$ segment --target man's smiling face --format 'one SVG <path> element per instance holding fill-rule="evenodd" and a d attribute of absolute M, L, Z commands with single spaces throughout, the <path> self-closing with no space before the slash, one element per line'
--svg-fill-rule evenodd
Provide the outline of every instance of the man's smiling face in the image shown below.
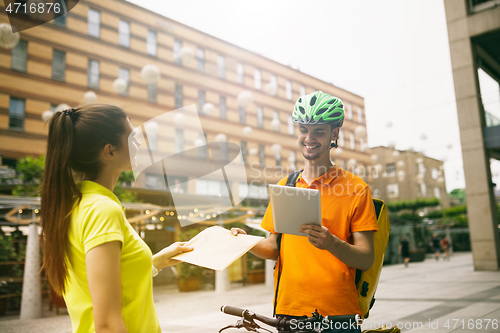
<path fill-rule="evenodd" d="M 330 124 L 321 124 L 309 125 L 299 124 L 298 144 L 305 159 L 310 160 L 316 160 L 325 155 L 329 155 L 331 145 L 331 141 L 334 141 L 338 138 L 339 128 L 332 130 Z"/>

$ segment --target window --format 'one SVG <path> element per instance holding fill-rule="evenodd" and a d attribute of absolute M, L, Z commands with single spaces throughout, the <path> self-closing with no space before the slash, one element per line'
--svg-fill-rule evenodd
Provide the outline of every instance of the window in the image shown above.
<path fill-rule="evenodd" d="M 279 125 L 275 127 L 273 123 L 273 128 L 275 132 L 280 132 L 279 119 L 279 112 L 277 111 L 273 111 L 273 122 L 277 122 L 275 123 Z"/>
<path fill-rule="evenodd" d="M 393 183 L 395 184 L 388 184 L 387 187 L 387 194 L 388 198 L 395 198 L 399 196 L 399 188 L 397 183 Z"/>
<path fill-rule="evenodd" d="M 100 12 L 91 8 L 89 8 L 88 13 L 88 34 L 93 37 L 100 38 Z"/>
<path fill-rule="evenodd" d="M 221 78 L 225 78 L 225 60 L 224 56 L 220 55 L 219 54 L 217 59 L 218 73 L 218 77 Z"/>
<path fill-rule="evenodd" d="M 130 23 L 126 21 L 120 19 L 119 24 L 119 45 L 126 47 L 130 47 Z"/>
<path fill-rule="evenodd" d="M 395 176 L 396 174 L 396 167 L 394 163 L 391 163 L 386 165 L 386 170 L 387 176 Z"/>
<path fill-rule="evenodd" d="M 241 124 L 245 124 L 246 122 L 246 112 L 244 108 L 243 107 L 239 107 L 239 116 L 240 122 Z"/>
<path fill-rule="evenodd" d="M 147 54 L 154 56 L 157 56 L 157 35 L 156 31 L 150 30 L 148 29 L 147 37 L 147 41 L 146 50 Z"/>
<path fill-rule="evenodd" d="M 350 148 L 353 150 L 355 150 L 356 146 L 355 142 L 355 138 L 354 133 L 351 132 L 350 135 Z"/>
<path fill-rule="evenodd" d="M 88 87 L 90 88 L 99 89 L 100 66 L 100 65 L 99 61 L 91 59 L 89 59 L 88 64 L 87 74 L 88 80 Z"/>
<path fill-rule="evenodd" d="M 203 114 L 203 106 L 205 105 L 206 101 L 206 95 L 205 91 L 201 90 L 199 90 L 198 93 L 198 110 L 199 114 Z"/>
<path fill-rule="evenodd" d="M 292 136 L 296 135 L 295 134 L 295 125 L 293 121 L 293 119 L 290 115 L 288 118 L 288 134 Z"/>
<path fill-rule="evenodd" d="M 339 134 L 339 143 L 338 143 L 340 147 L 344 147 L 345 145 L 344 134 L 342 129 L 340 129 Z"/>
<path fill-rule="evenodd" d="M 375 190 L 374 188 L 373 195 L 374 198 L 378 198 L 380 195 L 380 191 L 377 187 Z"/>
<path fill-rule="evenodd" d="M 418 163 L 418 172 L 421 173 L 425 173 L 426 170 L 424 164 L 422 163 Z"/>
<path fill-rule="evenodd" d="M 184 150 L 184 130 L 182 129 L 176 129 L 175 132 L 175 140 L 174 138 L 175 144 L 175 153 L 182 153 Z"/>
<path fill-rule="evenodd" d="M 245 141 L 241 141 L 241 150 L 243 162 L 246 164 L 247 162 L 247 142 Z"/>
<path fill-rule="evenodd" d="M 363 114 L 362 109 L 359 105 L 357 108 L 358 116 L 358 121 L 359 123 L 363 123 Z"/>
<path fill-rule="evenodd" d="M 364 138 L 362 137 L 360 137 L 360 146 L 361 152 L 365 152 L 366 150 L 365 141 L 364 143 Z"/>
<path fill-rule="evenodd" d="M 422 196 L 426 196 L 427 192 L 427 190 L 425 182 L 421 182 L 423 183 L 420 183 L 420 189 Z"/>
<path fill-rule="evenodd" d="M 434 197 L 439 198 L 441 198 L 441 194 L 440 189 L 439 187 L 434 187 Z"/>
<path fill-rule="evenodd" d="M 290 151 L 290 158 L 289 156 L 290 167 L 292 170 L 296 170 L 296 152 L 294 151 Z"/>
<path fill-rule="evenodd" d="M 220 118 L 223 119 L 227 119 L 227 112 L 226 97 L 224 96 L 220 96 L 219 101 Z"/>
<path fill-rule="evenodd" d="M 121 95 L 126 96 L 129 94 L 130 78 L 130 73 L 129 69 L 128 69 L 121 67 L 119 69 L 118 77 L 123 79 L 126 81 L 127 85 L 125 92 L 120 94 Z"/>
<path fill-rule="evenodd" d="M 205 50 L 201 48 L 198 48 L 197 51 L 197 69 L 203 71 L 205 66 Z"/>
<path fill-rule="evenodd" d="M 263 128 L 263 111 L 262 107 L 257 107 L 257 124 L 258 128 Z"/>
<path fill-rule="evenodd" d="M 146 173 L 145 176 L 145 188 L 161 189 L 165 187 L 165 182 L 164 177 L 163 175 L 151 174 Z"/>
<path fill-rule="evenodd" d="M 302 96 L 306 95 L 306 91 L 305 86 L 301 85 L 299 89 L 300 96 Z"/>
<path fill-rule="evenodd" d="M 275 155 L 276 163 L 276 167 L 281 167 L 282 161 L 281 152 L 280 152 Z"/>
<path fill-rule="evenodd" d="M 175 85 L 175 107 L 178 108 L 184 107 L 183 106 L 183 89 L 182 85 L 176 84 Z"/>
<path fill-rule="evenodd" d="M 199 150 L 199 157 L 202 158 L 208 158 L 208 148 L 206 144 L 198 148 Z M 206 137 L 204 133 L 200 133 L 199 135 L 199 139 L 203 142 L 206 143 L 207 141 Z"/>
<path fill-rule="evenodd" d="M 261 75 L 261 71 L 259 69 L 255 69 L 254 72 L 254 88 L 258 90 L 261 90 L 262 88 Z"/>
<path fill-rule="evenodd" d="M 292 85 L 291 81 L 286 81 L 286 97 L 288 100 L 292 100 L 293 96 L 292 89 Z"/>
<path fill-rule="evenodd" d="M 148 98 L 148 102 L 153 103 L 157 103 L 157 84 L 155 83 L 151 84 L 148 84 L 147 86 Z"/>
<path fill-rule="evenodd" d="M 219 196 L 222 191 L 226 188 L 226 186 L 225 182 L 220 181 L 216 180 L 200 179 L 196 179 L 196 195 L 200 195 Z"/>
<path fill-rule="evenodd" d="M 66 15 L 62 15 L 55 18 L 53 23 L 61 27 L 66 27 Z M 55 3 L 60 3 L 61 0 L 55 0 L 57 1 L 52 1 Z"/>
<path fill-rule="evenodd" d="M 173 52 L 174 62 L 180 64 L 182 64 L 182 61 L 180 57 L 180 51 L 182 47 L 182 42 L 179 40 L 175 39 L 174 41 L 173 48 Z"/>
<path fill-rule="evenodd" d="M 237 65 L 237 81 L 239 84 L 243 84 L 244 82 L 244 69 L 243 64 L 239 63 Z"/>
<path fill-rule="evenodd" d="M 25 108 L 25 100 L 11 97 L 10 99 L 9 112 L 9 129 L 11 130 L 24 131 Z"/>
<path fill-rule="evenodd" d="M 353 118 L 352 104 L 349 101 L 347 104 L 347 118 L 350 120 L 354 119 Z"/>
<path fill-rule="evenodd" d="M 261 166 L 265 166 L 265 146 L 263 144 L 259 144 L 259 161 Z"/>
<path fill-rule="evenodd" d="M 274 88 L 275 86 L 275 90 L 273 91 L 274 95 L 277 95 L 278 89 L 278 84 L 276 75 L 272 75 L 271 74 L 270 83 Z"/>
<path fill-rule="evenodd" d="M 434 168 L 433 168 L 431 172 L 432 179 L 437 179 L 439 175 L 439 173 L 438 169 Z"/>
<path fill-rule="evenodd" d="M 12 59 L 11 66 L 13 70 L 17 70 L 19 71 L 26 72 L 27 71 L 28 43 L 27 41 L 20 40 L 16 46 L 12 49 Z"/>
<path fill-rule="evenodd" d="M 52 78 L 56 80 L 63 81 L 65 80 L 65 76 L 66 62 L 65 64 L 66 53 L 63 51 L 53 50 L 52 67 Z"/>

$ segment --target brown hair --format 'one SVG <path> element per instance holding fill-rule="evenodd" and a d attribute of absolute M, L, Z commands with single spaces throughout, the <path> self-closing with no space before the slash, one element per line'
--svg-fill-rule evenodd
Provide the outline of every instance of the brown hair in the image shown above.
<path fill-rule="evenodd" d="M 59 294 L 64 293 L 67 274 L 67 259 L 66 254 L 68 227 L 75 202 L 81 200 L 82 195 L 76 185 L 76 181 L 84 178 L 90 180 L 95 179 L 101 167 L 100 160 L 102 150 L 106 144 L 110 144 L 119 149 L 122 144 L 122 138 L 126 131 L 126 121 L 127 116 L 123 110 L 117 106 L 101 104 L 90 104 L 78 109 L 71 109 L 55 113 L 52 117 L 49 124 L 48 142 L 45 169 L 42 183 L 41 210 L 44 262 L 43 267 L 54 290 Z"/>

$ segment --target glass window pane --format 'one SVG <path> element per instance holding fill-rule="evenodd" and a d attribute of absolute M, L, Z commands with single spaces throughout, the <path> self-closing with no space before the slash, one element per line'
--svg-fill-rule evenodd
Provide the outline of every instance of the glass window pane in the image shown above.
<path fill-rule="evenodd" d="M 262 107 L 257 107 L 257 124 L 259 128 L 263 128 L 263 111 Z"/>
<path fill-rule="evenodd" d="M 347 118 L 350 120 L 354 119 L 353 118 L 352 105 L 349 101 L 347 104 Z"/>
<path fill-rule="evenodd" d="M 217 59 L 218 68 L 218 72 L 219 78 L 225 78 L 225 60 L 224 56 L 219 55 Z"/>
<path fill-rule="evenodd" d="M 254 88 L 260 90 L 261 90 L 262 86 L 261 77 L 261 71 L 259 69 L 255 69 L 254 72 Z"/>
<path fill-rule="evenodd" d="M 286 81 L 286 97 L 289 101 L 290 100 L 293 98 L 292 85 L 291 81 Z"/>
<path fill-rule="evenodd" d="M 305 86 L 303 86 L 301 85 L 299 89 L 300 89 L 299 92 L 301 96 L 306 95 L 306 91 Z"/>
<path fill-rule="evenodd" d="M 148 97 L 148 101 L 151 103 L 157 103 L 157 85 L 155 84 L 149 84 L 147 85 Z"/>
<path fill-rule="evenodd" d="M 127 96 L 129 93 L 130 77 L 130 73 L 128 69 L 120 67 L 118 77 L 123 79 L 127 82 L 127 86 L 125 92 L 120 95 L 122 95 Z"/>
<path fill-rule="evenodd" d="M 246 164 L 247 162 L 247 142 L 245 141 L 241 141 L 241 150 L 243 162 Z"/>
<path fill-rule="evenodd" d="M 99 75 L 100 77 L 99 61 L 95 60 L 89 59 L 88 68 L 88 74 L 87 72 L 88 78 L 88 87 L 98 89 L 99 87 Z"/>
<path fill-rule="evenodd" d="M 14 130 L 19 130 L 24 131 L 25 105 L 25 100 L 11 97 L 9 107 L 9 129 Z"/>
<path fill-rule="evenodd" d="M 127 47 L 131 46 L 130 45 L 130 23 L 126 21 L 120 19 L 119 24 L 119 45 Z"/>
<path fill-rule="evenodd" d="M 182 85 L 176 84 L 175 87 L 175 106 L 176 108 L 180 108 L 183 107 L 183 89 Z"/>
<path fill-rule="evenodd" d="M 100 12 L 96 10 L 89 8 L 88 13 L 88 34 L 91 36 L 99 38 L 100 36 Z"/>
<path fill-rule="evenodd" d="M 241 84 L 245 83 L 244 82 L 244 69 L 243 64 L 239 63 L 237 65 L 237 82 Z"/>
<path fill-rule="evenodd" d="M 149 30 L 148 29 L 147 40 L 147 54 L 155 56 L 157 55 L 157 34 L 155 31 Z"/>
<path fill-rule="evenodd" d="M 52 78 L 56 80 L 64 81 L 65 79 L 65 70 L 66 66 L 65 61 L 65 52 L 56 50 L 53 50 L 52 69 Z"/>
<path fill-rule="evenodd" d="M 180 51 L 182 47 L 182 42 L 179 40 L 175 39 L 174 42 L 173 49 L 173 53 L 174 61 L 179 64 L 182 64 L 182 61 L 180 57 Z"/>
<path fill-rule="evenodd" d="M 182 153 L 184 150 L 184 131 L 181 129 L 176 129 L 175 134 L 175 153 Z"/>
<path fill-rule="evenodd" d="M 219 103 L 220 117 L 221 119 L 225 119 L 227 118 L 227 114 L 226 97 L 224 96 L 220 96 L 220 105 Z"/>
<path fill-rule="evenodd" d="M 355 140 L 354 133 L 351 132 L 350 135 L 350 146 L 352 150 L 355 150 L 356 146 L 355 144 Z"/>
<path fill-rule="evenodd" d="M 363 123 L 363 114 L 362 109 L 359 105 L 357 108 L 358 116 L 358 121 L 359 123 Z"/>
<path fill-rule="evenodd" d="M 246 112 L 244 108 L 243 107 L 239 107 L 239 115 L 240 123 L 245 124 L 246 122 Z"/>
<path fill-rule="evenodd" d="M 496 126 L 500 125 L 500 86 L 498 82 L 492 77 L 483 70 L 484 69 L 478 68 L 478 76 L 481 98 L 482 103 L 485 116 L 486 125 L 487 127 Z"/>
<path fill-rule="evenodd" d="M 259 158 L 260 164 L 261 166 L 265 166 L 265 149 L 264 145 L 260 144 L 259 145 Z"/>
<path fill-rule="evenodd" d="M 197 51 L 197 69 L 202 71 L 204 70 L 205 62 L 205 53 L 204 49 L 200 48 L 198 48 Z"/>
<path fill-rule="evenodd" d="M 203 106 L 205 105 L 206 101 L 206 96 L 205 91 L 199 90 L 198 93 L 198 112 L 201 114 L 203 114 Z"/>
<path fill-rule="evenodd" d="M 27 68 L 27 60 L 28 42 L 26 41 L 20 40 L 16 46 L 12 49 L 12 64 L 11 62 L 12 69 L 20 71 L 26 72 Z"/>
<path fill-rule="evenodd" d="M 340 147 L 344 147 L 345 146 L 344 133 L 342 129 L 340 129 L 339 134 L 339 143 L 338 143 Z"/>

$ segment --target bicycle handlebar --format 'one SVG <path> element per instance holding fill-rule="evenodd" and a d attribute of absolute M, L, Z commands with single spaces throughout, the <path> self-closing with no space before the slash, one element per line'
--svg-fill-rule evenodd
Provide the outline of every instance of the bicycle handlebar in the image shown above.
<path fill-rule="evenodd" d="M 293 320 L 279 319 L 275 319 L 267 317 L 262 315 L 256 314 L 249 310 L 230 306 L 222 306 L 221 310 L 223 313 L 243 318 L 251 322 L 255 319 L 260 321 L 270 326 L 283 330 L 290 330 L 292 325 L 298 322 L 306 323 L 309 322 L 327 322 L 332 324 L 345 322 L 350 323 L 359 323 L 361 318 L 359 315 L 346 315 L 328 316 L 324 317 L 320 316 L 317 312 L 311 317 L 304 318 Z"/>

